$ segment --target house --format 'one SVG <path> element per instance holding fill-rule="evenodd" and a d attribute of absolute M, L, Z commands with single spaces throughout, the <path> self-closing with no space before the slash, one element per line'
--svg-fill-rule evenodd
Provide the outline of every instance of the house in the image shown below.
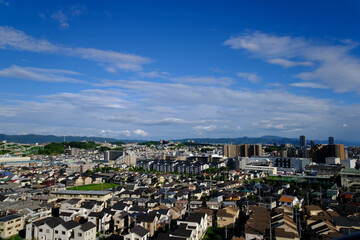
<path fill-rule="evenodd" d="M 219 209 L 216 214 L 216 219 L 217 227 L 225 227 L 225 226 L 234 228 L 236 219 L 234 215 L 230 213 L 229 213 L 224 209 Z"/>
<path fill-rule="evenodd" d="M 185 208 L 186 210 L 188 207 L 188 203 L 190 203 L 186 200 L 178 200 L 175 202 L 175 206 L 178 206 L 179 205 Z"/>
<path fill-rule="evenodd" d="M 0 220 L 0 237 L 3 239 L 8 238 L 10 237 L 18 234 L 18 232 L 24 228 L 24 221 L 22 216 L 18 215 L 7 215 L 9 216 L 1 217 Z"/>
<path fill-rule="evenodd" d="M 155 233 L 158 228 L 159 227 L 157 223 L 158 223 L 159 218 L 155 215 L 144 214 L 144 215 L 139 216 L 137 219 L 137 223 L 148 231 L 149 231 L 149 237 L 155 236 L 154 235 Z"/>
<path fill-rule="evenodd" d="M 298 197 L 289 195 L 282 195 L 279 200 L 279 205 L 281 205 L 293 207 L 296 205 L 300 207 L 301 207 L 303 200 L 302 198 L 301 201 Z"/>
<path fill-rule="evenodd" d="M 195 230 L 195 234 L 194 239 L 198 239 L 196 240 L 202 239 L 207 230 L 208 226 L 207 225 L 207 214 L 205 213 L 192 213 L 184 220 L 179 220 L 177 221 L 177 225 L 185 224 L 186 225 L 186 229 L 189 229 L 190 228 Z"/>
<path fill-rule="evenodd" d="M 53 239 L 54 237 L 54 228 L 59 225 L 65 222 L 63 219 L 59 218 L 60 217 L 56 218 L 47 217 L 34 222 L 30 223 L 26 225 L 26 240 L 39 239 Z"/>
<path fill-rule="evenodd" d="M 176 231 L 173 231 L 165 233 L 160 233 L 158 236 L 157 240 L 197 240 L 197 233 L 195 228 L 186 224 L 180 224 L 177 229 Z"/>
<path fill-rule="evenodd" d="M 212 227 L 213 226 L 213 222 L 214 210 L 211 209 L 207 207 L 203 207 L 199 209 L 193 211 L 192 213 L 206 213 L 207 219 L 207 223 L 208 227 Z"/>
<path fill-rule="evenodd" d="M 96 240 L 96 225 L 90 222 L 88 222 L 81 225 L 74 229 L 74 235 L 73 233 L 74 238 L 72 239 L 77 240 Z"/>
<path fill-rule="evenodd" d="M 124 211 L 122 212 L 118 212 L 113 216 L 114 224 L 114 232 L 122 233 L 124 231 L 128 228 L 129 224 L 128 217 L 128 213 Z"/>
<path fill-rule="evenodd" d="M 316 216 L 323 211 L 321 207 L 317 205 L 306 205 L 304 208 L 305 215 L 308 216 Z"/>
<path fill-rule="evenodd" d="M 65 222 L 61 224 L 60 224 L 54 228 L 54 235 L 53 233 L 54 239 L 69 239 L 74 237 L 74 228 L 80 226 L 80 223 L 72 220 L 71 221 Z M 42 239 L 49 239 L 47 238 L 39 238 Z M 47 234 L 48 234 L 47 230 L 46 233 Z M 42 229 L 41 227 L 40 230 Z M 50 231 L 49 232 L 50 234 Z"/>
<path fill-rule="evenodd" d="M 203 202 L 201 201 L 191 201 L 189 204 L 189 208 L 192 209 L 196 209 L 202 207 Z"/>
<path fill-rule="evenodd" d="M 149 238 L 149 231 L 142 227 L 143 226 L 138 225 L 137 226 L 131 229 L 129 234 L 128 234 L 124 236 L 124 240 L 148 240 Z"/>
<path fill-rule="evenodd" d="M 215 201 L 208 201 L 205 203 L 207 204 L 205 205 L 211 209 L 216 210 L 220 208 L 221 204 L 219 202 Z"/>
<path fill-rule="evenodd" d="M 26 239 L 29 240 L 37 239 L 52 240 L 56 240 L 60 239 L 65 240 L 96 240 L 96 225 L 90 222 L 82 224 L 72 220 L 67 222 L 64 221 L 60 218 L 52 218 L 48 217 L 50 218 L 45 218 L 35 222 L 26 225 Z"/>
<path fill-rule="evenodd" d="M 183 206 L 179 205 L 177 206 L 176 206 L 170 209 L 170 213 L 171 219 L 178 219 L 182 218 L 182 216 L 186 213 L 186 209 Z"/>
<path fill-rule="evenodd" d="M 100 212 L 91 212 L 88 217 L 88 221 L 94 223 L 97 227 L 97 231 L 100 232 L 104 232 L 110 229 L 110 221 L 112 220 L 112 216 L 117 212 L 111 211 L 111 209 L 104 209 Z"/>
<path fill-rule="evenodd" d="M 269 224 L 271 219 L 270 214 L 270 210 L 269 212 L 266 208 L 255 206 L 249 206 L 250 219 L 249 217 L 249 219 L 245 225 L 245 238 L 246 240 L 259 239 L 265 239 L 265 236 L 266 232 L 269 228 Z"/>
<path fill-rule="evenodd" d="M 72 180 L 74 180 L 74 184 L 75 186 L 88 185 L 92 183 L 92 179 L 93 178 L 84 176 L 80 177 L 82 176 L 79 177 Z"/>
<path fill-rule="evenodd" d="M 238 207 L 227 207 L 225 208 L 224 208 L 227 213 L 231 214 L 236 218 L 234 219 L 238 219 L 240 211 Z"/>

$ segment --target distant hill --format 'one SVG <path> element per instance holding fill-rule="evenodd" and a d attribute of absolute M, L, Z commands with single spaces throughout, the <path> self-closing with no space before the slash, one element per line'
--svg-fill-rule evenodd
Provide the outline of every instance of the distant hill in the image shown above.
<path fill-rule="evenodd" d="M 171 141 L 178 142 L 187 142 L 188 140 L 192 140 L 196 143 L 200 143 L 221 144 L 273 144 L 275 143 L 280 144 L 284 144 L 289 143 L 296 146 L 299 145 L 299 139 L 297 138 L 288 138 L 276 136 L 264 136 L 260 137 L 250 137 L 228 138 L 193 138 L 173 140 Z M 336 140 L 335 143 L 338 144 L 343 144 L 346 146 L 360 146 L 360 142 L 341 140 Z M 316 145 L 317 144 L 327 144 L 329 140 L 314 140 Z M 308 140 L 306 144 L 310 145 L 310 140 Z"/>
<path fill-rule="evenodd" d="M 286 138 L 275 136 L 265 136 L 261 137 L 257 137 L 259 138 L 251 137 L 229 138 L 199 138 L 172 140 L 176 142 L 178 141 L 181 142 L 187 142 L 188 140 L 192 140 L 196 143 L 201 143 L 222 144 L 272 144 L 276 143 L 281 144 L 289 143 L 293 145 L 298 145 L 299 143 L 299 139 L 291 138 Z"/>
<path fill-rule="evenodd" d="M 0 141 L 7 140 L 5 141 L 11 142 L 22 143 L 26 144 L 43 143 L 47 143 L 54 142 L 59 143 L 64 142 L 64 136 L 44 135 L 37 135 L 33 134 L 23 135 L 10 135 L 0 134 Z M 92 137 L 80 136 L 66 136 L 65 139 L 68 142 L 76 142 L 84 141 L 114 142 L 119 141 L 119 140 L 111 138 Z"/>

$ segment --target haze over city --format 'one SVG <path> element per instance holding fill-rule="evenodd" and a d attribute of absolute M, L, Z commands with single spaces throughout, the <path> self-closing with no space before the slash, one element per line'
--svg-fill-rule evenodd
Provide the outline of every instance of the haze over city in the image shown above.
<path fill-rule="evenodd" d="M 284 1 L 118 1 L 114 2 L 76 1 L 30 1 L 0 0 L 0 133 L 11 134 L 42 134 L 96 136 L 124 139 L 170 139 L 194 137 L 232 137 L 273 135 L 287 137 L 306 135 L 308 139 L 326 139 L 330 136 L 340 139 L 360 141 L 360 60 L 359 43 L 360 3 L 356 1 Z"/>

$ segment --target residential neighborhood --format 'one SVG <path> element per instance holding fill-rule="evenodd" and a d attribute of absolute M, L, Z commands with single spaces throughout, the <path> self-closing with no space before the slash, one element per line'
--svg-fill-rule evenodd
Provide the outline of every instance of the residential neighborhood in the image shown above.
<path fill-rule="evenodd" d="M 197 240 L 204 239 L 332 239 L 355 233 L 360 230 L 360 199 L 359 184 L 360 171 L 357 164 L 356 155 L 352 155 L 355 163 L 352 168 L 342 165 L 340 160 L 335 164 L 315 162 L 309 158 L 291 157 L 282 158 L 273 150 L 274 146 L 263 146 L 252 156 L 229 152 L 231 146 L 219 145 L 198 145 L 191 143 L 180 144 L 169 141 L 159 144 L 121 144 L 122 150 L 110 150 L 119 146 L 101 143 L 109 149 L 102 152 L 97 150 L 69 150 L 66 154 L 44 155 L 30 155 L 28 161 L 19 161 L 19 157 L 3 156 L 4 161 L 1 166 L 0 205 L 0 238 L 5 239 L 15 237 L 22 239 L 69 239 L 124 239 L 128 240 L 149 239 Z M 291 164 L 275 167 L 279 164 L 279 160 L 299 163 L 302 167 L 295 167 Z M 328 162 L 334 160 L 326 158 Z M 304 151 L 301 147 L 298 152 Z"/>

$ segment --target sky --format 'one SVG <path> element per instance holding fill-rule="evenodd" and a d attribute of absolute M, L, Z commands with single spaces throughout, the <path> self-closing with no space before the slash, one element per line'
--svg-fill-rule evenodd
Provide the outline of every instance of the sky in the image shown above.
<path fill-rule="evenodd" d="M 304 135 L 309 139 L 325 139 L 329 136 L 354 141 L 360 141 L 360 14 L 360 1 L 286 1 L 156 1 L 55 1 L 0 0 L 0 133 L 11 134 L 43 134 L 110 137 L 120 139 L 154 139 L 256 137 L 271 135 L 289 137 Z"/>

